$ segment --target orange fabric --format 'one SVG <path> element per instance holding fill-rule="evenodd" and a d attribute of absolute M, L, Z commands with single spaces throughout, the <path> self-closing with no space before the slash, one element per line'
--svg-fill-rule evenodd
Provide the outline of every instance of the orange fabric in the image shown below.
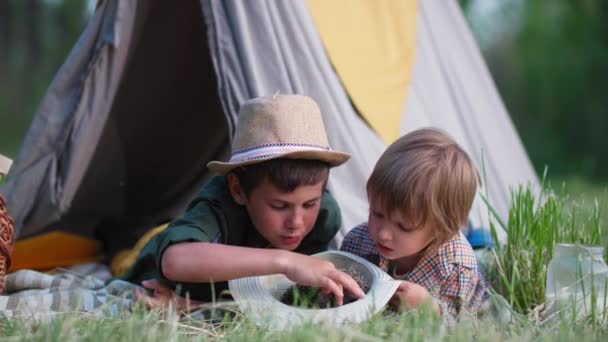
<path fill-rule="evenodd" d="M 101 247 L 98 241 L 82 237 L 72 234 L 60 231 L 53 231 L 44 234 L 21 240 L 15 242 L 14 246 L 11 266 L 9 271 L 13 272 L 17 270 L 24 269 L 48 270 L 53 268 L 70 266 L 76 264 L 88 262 L 96 262 L 102 260 Z"/>
<path fill-rule="evenodd" d="M 415 45 L 417 6 L 417 0 L 308 0 L 307 3 L 318 31 L 322 39 L 329 57 L 348 94 L 363 117 L 386 143 L 390 143 L 398 137 L 401 122 L 405 107 L 405 101 L 412 71 Z"/>

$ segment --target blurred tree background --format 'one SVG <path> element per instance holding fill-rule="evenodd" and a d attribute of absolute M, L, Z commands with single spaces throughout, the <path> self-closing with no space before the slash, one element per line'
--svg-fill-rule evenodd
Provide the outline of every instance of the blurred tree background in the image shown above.
<path fill-rule="evenodd" d="M 608 124 L 608 100 L 604 88 L 608 81 L 608 0 L 553 0 L 549 1 L 529 0 L 468 0 L 461 3 L 500 92 L 537 171 L 541 174 L 544 166 L 548 164 L 550 175 L 562 178 L 581 177 L 597 182 L 605 182 L 608 178 L 608 160 L 605 153 Z"/>
<path fill-rule="evenodd" d="M 0 153 L 12 157 L 16 155 L 22 139 L 29 127 L 32 118 L 54 75 L 63 62 L 85 25 L 91 10 L 92 1 L 78 0 L 0 0 Z"/>
<path fill-rule="evenodd" d="M 603 94 L 603 86 L 608 82 L 608 0 L 460 0 L 461 5 L 478 41 L 502 96 L 537 171 L 541 174 L 545 165 L 549 165 L 549 174 L 560 179 L 575 177 L 602 183 L 608 180 L 608 158 L 604 157 L 605 137 L 608 130 L 608 96 Z M 33 116 L 53 76 L 74 44 L 94 6 L 95 0 L 0 0 L 0 153 L 14 157 Z"/>

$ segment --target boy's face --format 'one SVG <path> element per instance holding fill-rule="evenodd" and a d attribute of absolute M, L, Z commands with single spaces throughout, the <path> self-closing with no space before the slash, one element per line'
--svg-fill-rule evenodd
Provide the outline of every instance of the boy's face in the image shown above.
<path fill-rule="evenodd" d="M 319 213 L 324 182 L 313 185 L 301 185 L 291 192 L 284 192 L 266 180 L 252 190 L 249 196 L 245 196 L 236 177 L 229 174 L 228 179 L 230 190 L 236 202 L 245 206 L 252 222 L 258 231 L 273 247 L 288 250 L 294 250 L 299 246 L 302 240 L 312 229 Z"/>
<path fill-rule="evenodd" d="M 389 260 L 396 260 L 412 256 L 419 252 L 431 243 L 434 237 L 432 224 L 428 221 L 421 227 L 416 227 L 412 221 L 399 212 L 390 213 L 385 213 L 379 205 L 370 200 L 370 210 L 368 222 L 368 229 L 371 237 L 376 243 L 379 253 L 385 258 Z"/>

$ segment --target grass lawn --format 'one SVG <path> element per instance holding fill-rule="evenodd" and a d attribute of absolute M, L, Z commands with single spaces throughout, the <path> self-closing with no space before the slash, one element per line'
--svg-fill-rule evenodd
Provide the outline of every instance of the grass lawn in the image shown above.
<path fill-rule="evenodd" d="M 275 332 L 259 328 L 242 316 L 219 323 L 181 320 L 174 316 L 163 317 L 156 312 L 139 311 L 124 318 L 98 318 L 78 313 L 71 313 L 46 322 L 33 323 L 27 320 L 16 320 L 0 319 L 0 336 L 16 340 L 43 341 L 160 341 L 221 340 L 244 341 L 355 341 L 401 340 L 406 341 L 469 341 L 473 339 L 480 341 L 572 341 L 577 339 L 587 341 L 606 341 L 608 334 L 606 327 L 582 322 L 574 322 L 565 319 L 551 324 L 541 325 L 531 320 L 523 320 L 507 324 L 494 321 L 490 319 L 474 320 L 464 320 L 453 326 L 447 326 L 429 312 L 422 311 L 400 314 L 380 315 L 362 324 L 343 326 L 339 328 L 321 325 L 312 325 L 302 326 L 289 331 Z"/>
<path fill-rule="evenodd" d="M 496 292 L 503 296 L 512 308 L 513 318 L 510 322 L 502 322 L 488 316 L 478 319 L 464 319 L 453 326 L 448 326 L 426 309 L 398 314 L 380 314 L 365 323 L 336 328 L 321 324 L 298 327 L 291 331 L 275 332 L 257 327 L 245 317 L 239 315 L 213 322 L 137 310 L 132 314 L 117 318 L 96 317 L 81 313 L 70 313 L 45 321 L 0 318 L 0 338 L 10 340 L 81 341 L 131 341 L 135 340 L 166 341 L 197 340 L 272 341 L 361 341 L 394 340 L 423 341 L 434 340 L 467 341 L 473 339 L 481 341 L 608 341 L 608 312 L 593 311 L 589 314 L 581 317 L 566 312 L 554 319 L 545 319 L 544 312 L 545 284 L 547 265 L 551 259 L 555 242 L 607 245 L 608 236 L 605 224 L 607 217 L 608 190 L 574 179 L 566 182 L 554 181 L 547 185 L 541 202 L 528 189 L 519 189 L 513 192 L 513 204 L 507 226 L 509 241 L 489 254 L 485 262 L 489 278 Z M 595 294 L 601 302 L 607 294 Z"/>

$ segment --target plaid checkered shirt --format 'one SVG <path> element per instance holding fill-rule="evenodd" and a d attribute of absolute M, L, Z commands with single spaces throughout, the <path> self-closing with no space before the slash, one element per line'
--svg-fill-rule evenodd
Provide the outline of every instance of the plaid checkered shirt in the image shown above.
<path fill-rule="evenodd" d="M 403 275 L 396 276 L 393 268 L 390 262 L 379 254 L 375 243 L 370 236 L 367 229 L 367 222 L 354 228 L 345 236 L 340 250 L 360 256 L 377 265 L 395 278 L 410 281 L 426 288 L 439 304 L 441 308 L 443 317 L 449 322 L 454 322 L 464 314 L 474 314 L 481 304 L 488 298 L 486 282 L 479 270 L 477 259 L 471 246 L 461 232 L 442 245 L 434 252 L 426 253 L 411 271 Z"/>

